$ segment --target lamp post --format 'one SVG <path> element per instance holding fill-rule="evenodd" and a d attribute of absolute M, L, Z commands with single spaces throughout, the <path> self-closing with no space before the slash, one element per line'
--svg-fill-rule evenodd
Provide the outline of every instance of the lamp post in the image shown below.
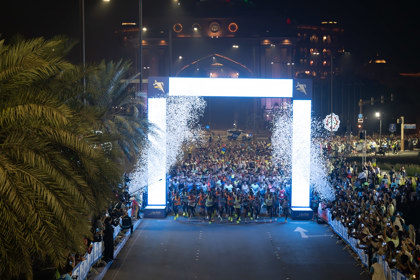
<path fill-rule="evenodd" d="M 378 118 L 380 122 L 380 131 L 379 144 L 379 148 L 383 147 L 381 145 L 381 137 L 382 123 L 381 116 L 380 112 L 376 112 L 375 114 L 376 118 Z"/>
<path fill-rule="evenodd" d="M 142 34 L 143 30 L 142 21 L 142 0 L 139 0 L 139 54 L 138 58 L 139 76 L 139 90 L 141 93 L 142 89 L 142 80 L 143 76 L 142 61 Z"/>
<path fill-rule="evenodd" d="M 82 39 L 81 46 L 81 53 L 83 69 L 83 101 L 86 106 L 86 53 L 85 46 L 86 48 L 85 37 L 85 2 L 84 0 L 80 0 L 79 5 L 80 3 L 81 21 L 81 35 Z"/>

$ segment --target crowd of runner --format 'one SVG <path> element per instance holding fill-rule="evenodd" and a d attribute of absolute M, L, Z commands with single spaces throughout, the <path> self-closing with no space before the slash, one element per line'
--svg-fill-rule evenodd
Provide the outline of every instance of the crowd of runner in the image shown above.
<path fill-rule="evenodd" d="M 170 200 L 175 219 L 180 215 L 189 217 L 200 216 L 207 218 L 210 222 L 215 219 L 226 219 L 230 221 L 239 223 L 243 219 L 255 220 L 262 214 L 272 219 L 286 213 L 286 222 L 290 198 L 290 189 L 285 171 L 281 164 L 275 164 L 270 160 L 271 154 L 270 144 L 264 141 L 245 142 L 224 142 L 218 141 L 208 143 L 204 146 L 196 149 L 187 151 L 185 159 L 174 167 L 169 178 Z"/>

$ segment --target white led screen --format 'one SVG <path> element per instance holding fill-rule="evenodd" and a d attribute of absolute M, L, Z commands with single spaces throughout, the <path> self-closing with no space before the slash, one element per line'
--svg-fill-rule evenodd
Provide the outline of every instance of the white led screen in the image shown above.
<path fill-rule="evenodd" d="M 201 96 L 224 97 L 287 97 L 291 98 L 293 94 L 293 79 L 248 79 L 226 78 L 169 78 L 169 96 Z"/>
<path fill-rule="evenodd" d="M 150 124 L 154 126 L 153 132 L 148 134 L 148 139 L 150 143 L 150 147 L 148 155 L 148 205 L 166 205 L 166 169 L 165 171 L 166 163 L 166 98 L 148 98 L 148 119 Z"/>
<path fill-rule="evenodd" d="M 310 199 L 310 166 L 311 122 L 311 100 L 293 100 L 293 125 L 292 148 L 292 180 L 291 203 L 291 207 L 309 207 Z"/>
<path fill-rule="evenodd" d="M 167 95 L 172 96 L 202 96 L 225 97 L 280 97 L 293 98 L 293 79 L 240 79 L 218 78 L 169 78 L 168 92 Z M 310 151 L 311 104 L 311 100 L 293 100 L 293 127 L 292 158 L 292 196 L 291 207 L 309 207 Z M 148 158 L 148 205 L 166 205 L 166 98 L 148 98 L 148 110 L 149 122 L 159 129 L 148 136 L 151 146 Z M 160 90 L 164 93 L 163 86 Z M 155 80 L 156 86 L 155 88 L 159 86 Z"/>

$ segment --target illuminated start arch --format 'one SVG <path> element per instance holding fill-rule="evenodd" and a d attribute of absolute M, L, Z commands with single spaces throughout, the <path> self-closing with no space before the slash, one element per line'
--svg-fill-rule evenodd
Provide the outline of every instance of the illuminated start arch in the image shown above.
<path fill-rule="evenodd" d="M 227 78 L 192 78 L 170 77 L 149 77 L 148 98 L 148 119 L 157 129 L 147 136 L 152 146 L 153 153 L 149 153 L 148 158 L 148 204 L 145 210 L 145 216 L 154 217 L 164 216 L 167 198 L 166 175 L 166 97 L 171 96 L 234 97 L 243 98 L 252 97 L 292 98 L 293 102 L 293 116 L 292 155 L 292 179 L 291 202 L 292 211 L 311 211 L 309 207 L 310 201 L 310 164 L 311 128 L 311 111 L 312 81 L 303 79 L 249 79 Z"/>

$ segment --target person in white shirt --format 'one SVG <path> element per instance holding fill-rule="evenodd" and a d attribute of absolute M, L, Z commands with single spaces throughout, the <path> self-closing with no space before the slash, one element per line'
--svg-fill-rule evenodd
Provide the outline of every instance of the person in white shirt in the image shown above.
<path fill-rule="evenodd" d="M 254 181 L 251 186 L 251 188 L 255 196 L 258 192 L 259 188 L 259 186 L 256 181 Z"/>
<path fill-rule="evenodd" d="M 225 185 L 224 188 L 230 192 L 232 192 L 233 186 L 234 185 L 232 185 L 230 180 L 228 180 Z"/>

